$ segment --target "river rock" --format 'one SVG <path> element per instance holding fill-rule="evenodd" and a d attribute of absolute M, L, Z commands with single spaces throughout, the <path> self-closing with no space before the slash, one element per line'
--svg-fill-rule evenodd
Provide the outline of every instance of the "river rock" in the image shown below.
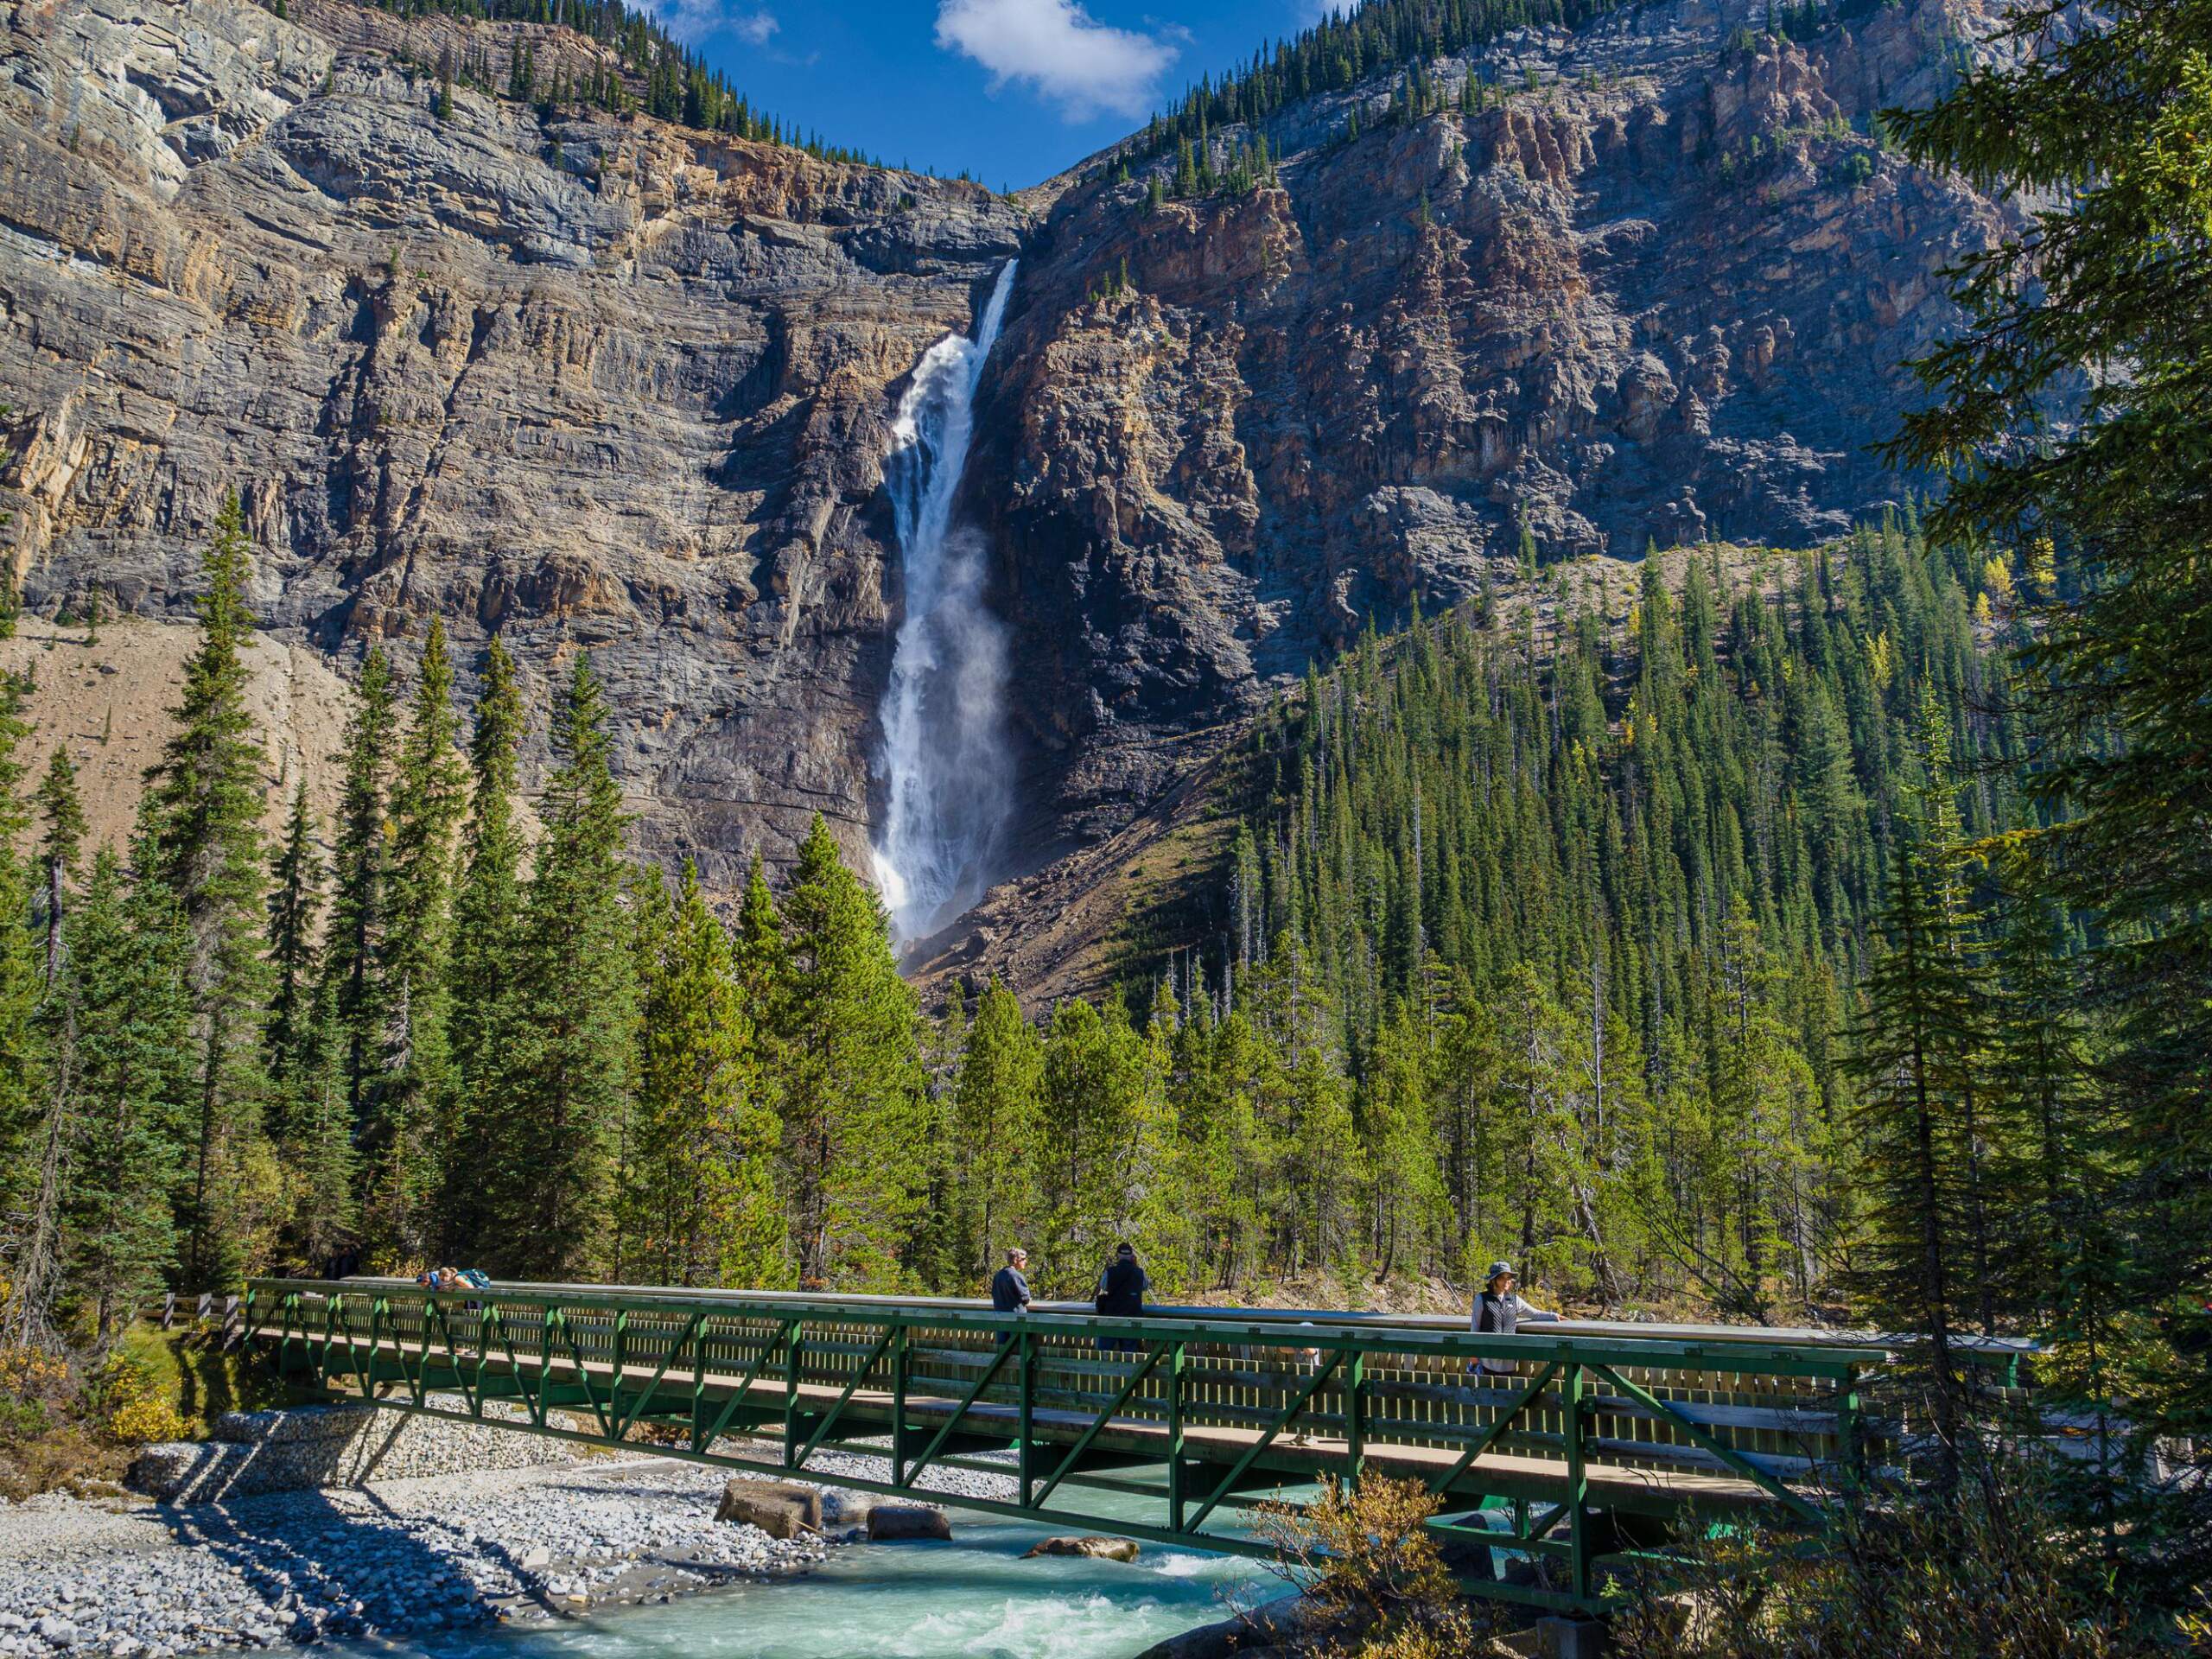
<path fill-rule="evenodd" d="M 874 1494 L 837 1488 L 826 1488 L 819 1492 L 822 1529 L 826 1532 L 835 1534 L 855 1529 L 866 1529 L 872 1510 L 882 1501 Z"/>
<path fill-rule="evenodd" d="M 944 1510 L 931 1506 L 875 1504 L 870 1510 L 868 1522 L 868 1538 L 873 1541 L 921 1540 L 950 1541 L 952 1535 L 949 1516 Z"/>
<path fill-rule="evenodd" d="M 1139 1558 L 1140 1546 L 1135 1540 L 1094 1535 L 1058 1535 L 1042 1540 L 1025 1554 L 1024 1559 L 1050 1556 L 1071 1556 L 1132 1563 Z"/>
<path fill-rule="evenodd" d="M 818 1533 L 823 1529 L 822 1493 L 817 1489 L 795 1483 L 734 1478 L 726 1484 L 715 1516 L 715 1521 L 754 1525 L 775 1539 L 791 1539 L 804 1529 Z"/>

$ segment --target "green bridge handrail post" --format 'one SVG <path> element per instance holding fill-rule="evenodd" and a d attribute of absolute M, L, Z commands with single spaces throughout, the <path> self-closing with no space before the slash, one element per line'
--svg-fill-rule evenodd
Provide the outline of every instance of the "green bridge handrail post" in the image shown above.
<path fill-rule="evenodd" d="M 622 1405 L 626 1376 L 629 1309 L 618 1309 L 614 1320 L 612 1346 L 613 1368 L 611 1372 L 608 1417 L 611 1421 L 609 1437 L 619 1442 L 625 1437 L 624 1416 Z"/>
<path fill-rule="evenodd" d="M 1570 1595 L 1580 1603 L 1590 1598 L 1590 1561 L 1586 1504 L 1588 1484 L 1585 1441 L 1584 1367 L 1572 1362 L 1565 1367 L 1563 1392 L 1567 1461 L 1567 1513 L 1570 1543 Z"/>
<path fill-rule="evenodd" d="M 373 1397 L 378 1380 L 378 1370 L 380 1361 L 383 1326 L 390 1313 L 389 1298 L 379 1296 L 372 1300 L 371 1312 L 370 1347 L 367 1377 L 368 1393 Z"/>
<path fill-rule="evenodd" d="M 1033 1334 L 1025 1327 L 1019 1335 L 1019 1420 L 1018 1469 L 1021 1506 L 1026 1509 L 1034 1508 L 1033 1416 L 1035 1400 Z"/>
<path fill-rule="evenodd" d="M 538 1365 L 537 1394 L 530 1403 L 534 1421 L 541 1430 L 547 1427 L 547 1402 L 550 1389 L 550 1370 L 553 1361 L 553 1338 L 562 1325 L 563 1315 L 558 1306 L 541 1308 L 538 1324 Z"/>
<path fill-rule="evenodd" d="M 1179 1340 L 1173 1344 L 1168 1382 L 1167 1410 L 1168 1471 L 1168 1498 L 1172 1530 L 1183 1532 L 1185 1502 L 1184 1471 L 1185 1455 L 1184 1412 L 1185 1375 L 1187 1363 L 1187 1345 Z"/>
<path fill-rule="evenodd" d="M 904 1487 L 909 1433 L 906 1405 L 910 1380 L 910 1332 L 903 1319 L 894 1326 L 895 1338 L 893 1353 L 893 1376 L 892 1396 L 893 1420 L 891 1462 L 893 1486 Z"/>
<path fill-rule="evenodd" d="M 1864 1487 L 1864 1448 L 1861 1439 L 1860 1402 L 1858 1388 L 1858 1367 L 1847 1367 L 1839 1386 L 1836 1415 L 1842 1489 L 1847 1497 L 1855 1499 Z"/>
<path fill-rule="evenodd" d="M 490 1334 L 494 1305 L 487 1300 L 479 1305 L 476 1319 L 474 1365 L 476 1386 L 471 1397 L 471 1415 L 479 1421 L 484 1417 L 485 1381 L 490 1369 L 489 1363 Z"/>
<path fill-rule="evenodd" d="M 1366 1388 L 1364 1370 L 1366 1356 L 1363 1351 L 1355 1351 L 1351 1357 L 1342 1391 L 1345 1424 L 1347 1472 L 1351 1486 L 1357 1491 L 1365 1466 L 1363 1408 Z"/>
<path fill-rule="evenodd" d="M 696 1453 L 706 1450 L 702 1437 L 705 1423 L 706 1397 L 706 1342 L 703 1318 L 695 1330 L 692 1351 L 692 1383 L 691 1405 L 688 1440 L 691 1450 Z"/>
<path fill-rule="evenodd" d="M 786 1353 L 786 1383 L 785 1387 L 783 1441 L 783 1461 L 786 1468 L 796 1468 L 798 1411 L 802 1376 L 804 1322 L 794 1321 Z"/>

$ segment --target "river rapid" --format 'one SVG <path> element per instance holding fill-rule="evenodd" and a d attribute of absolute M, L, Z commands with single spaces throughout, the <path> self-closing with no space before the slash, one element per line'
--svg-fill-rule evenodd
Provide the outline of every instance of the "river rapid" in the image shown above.
<path fill-rule="evenodd" d="M 488 1630 L 442 1631 L 342 1646 L 336 1652 L 381 1659 L 1126 1659 L 1162 1639 L 1268 1599 L 1283 1587 L 1257 1563 L 1147 1543 L 1135 1564 L 1062 1557 L 1021 1559 L 1049 1529 L 954 1510 L 954 1541 L 846 1546 L 798 1578 L 744 1584 L 655 1605 L 611 1608 L 572 1620 Z"/>

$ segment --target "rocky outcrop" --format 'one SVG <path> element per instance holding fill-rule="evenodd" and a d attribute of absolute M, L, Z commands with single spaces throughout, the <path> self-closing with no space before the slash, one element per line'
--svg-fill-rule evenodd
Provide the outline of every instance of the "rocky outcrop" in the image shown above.
<path fill-rule="evenodd" d="M 1105 162 L 1013 201 L 981 189 L 576 108 L 550 111 L 457 86 L 444 119 L 423 64 L 480 52 L 499 67 L 520 34 L 573 77 L 600 48 L 567 31 L 293 0 L 284 18 L 245 0 L 40 0 L 0 6 L 0 393 L 10 404 L 0 506 L 29 604 L 48 618 L 99 601 L 149 621 L 188 621 L 198 545 L 232 486 L 259 547 L 254 601 L 282 648 L 347 669 L 372 642 L 409 664 L 431 616 L 443 617 L 466 668 L 495 631 L 521 659 L 543 751 L 546 689 L 588 650 L 619 711 L 616 760 L 645 849 L 732 886 L 753 849 L 779 860 L 818 809 L 856 855 L 882 803 L 869 764 L 901 594 L 882 474 L 899 390 L 930 342 L 969 321 L 995 271 L 1019 251 L 1022 274 L 983 385 L 966 505 L 993 544 L 992 598 L 1012 627 L 1022 801 L 1008 845 L 1015 882 L 934 956 L 966 973 L 1005 964 L 1077 860 L 1168 807 L 1268 692 L 1367 625 L 1465 597 L 1535 554 L 1637 558 L 1647 545 L 1716 538 L 1803 544 L 1877 511 L 1902 487 L 1867 450 L 1915 396 L 1898 365 L 1947 322 L 1942 268 L 2001 232 L 1999 208 L 1882 150 L 1869 119 L 1880 105 L 1928 98 L 1985 23 L 1979 0 L 1860 7 L 1802 42 L 1765 36 L 1749 0 L 1683 0 L 1615 11 L 1580 33 L 1525 29 L 1430 73 L 1450 99 L 1470 73 L 1493 89 L 1482 112 L 1393 119 L 1389 79 L 1293 106 L 1268 124 L 1280 175 L 1255 191 L 1145 207 L 1146 160 Z"/>
<path fill-rule="evenodd" d="M 1018 245 L 1016 209 L 978 187 L 818 162 L 798 151 L 580 111 L 551 114 L 459 86 L 442 122 L 426 64 L 466 28 L 502 67 L 512 29 L 302 0 L 288 21 L 242 0 L 55 0 L 0 7 L 0 393 L 13 408 L 1 503 L 29 606 L 50 613 L 99 593 L 109 609 L 188 618 L 197 551 L 226 488 L 238 488 L 260 554 L 254 594 L 266 627 L 347 662 L 378 640 L 407 663 L 432 614 L 444 616 L 466 664 L 493 629 L 517 652 L 541 716 L 547 684 L 588 648 L 620 711 L 619 764 L 649 850 L 697 855 L 723 881 L 750 848 L 785 849 L 821 809 L 855 851 L 866 842 L 869 733 L 898 593 L 880 486 L 894 387 Z M 545 31 L 545 71 L 596 49 L 566 31 Z"/>
<path fill-rule="evenodd" d="M 1431 73 L 1451 105 L 1470 73 L 1490 87 L 1482 112 L 1394 118 L 1389 83 L 1297 106 L 1267 128 L 1280 175 L 1255 191 L 1146 207 L 1147 174 L 1173 168 L 1166 156 L 1071 188 L 1041 230 L 987 406 L 977 505 L 994 519 L 1021 655 L 1039 680 L 1069 690 L 1026 703 L 1037 823 L 1089 841 L 1116 831 L 1175 780 L 1171 741 L 1217 724 L 1367 625 L 1462 600 L 1532 555 L 1639 557 L 1648 546 L 1719 539 L 1803 546 L 1878 512 L 1905 487 L 1869 450 L 1916 397 L 1904 365 L 1950 320 L 1942 269 L 2001 233 L 2001 210 L 1961 184 L 1908 168 L 1871 136 L 1878 106 L 1934 95 L 1948 53 L 1986 27 L 1969 0 L 1864 10 L 1802 43 L 1750 31 L 1758 7 L 1681 0 L 1621 11 L 1580 33 L 1526 29 Z"/>

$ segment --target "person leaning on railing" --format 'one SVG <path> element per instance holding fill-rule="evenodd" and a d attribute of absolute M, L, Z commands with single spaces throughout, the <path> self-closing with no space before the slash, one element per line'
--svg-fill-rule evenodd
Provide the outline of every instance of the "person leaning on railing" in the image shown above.
<path fill-rule="evenodd" d="M 1028 1257 L 1026 1249 L 1014 1246 L 1006 1252 L 1006 1265 L 996 1273 L 990 1284 L 993 1311 L 1002 1313 L 1027 1313 L 1033 1299 L 1025 1273 Z M 1005 1346 L 1013 1340 L 1012 1332 L 1001 1332 L 998 1337 L 999 1345 Z"/>
<path fill-rule="evenodd" d="M 1518 1295 L 1516 1276 L 1510 1262 L 1500 1260 L 1492 1263 L 1484 1287 L 1476 1296 L 1471 1316 L 1471 1329 L 1476 1335 L 1514 1335 L 1520 1322 L 1554 1322 L 1560 1317 L 1557 1313 L 1540 1310 Z M 1468 1368 L 1482 1376 L 1513 1376 L 1517 1367 L 1510 1361 L 1478 1358 Z"/>

